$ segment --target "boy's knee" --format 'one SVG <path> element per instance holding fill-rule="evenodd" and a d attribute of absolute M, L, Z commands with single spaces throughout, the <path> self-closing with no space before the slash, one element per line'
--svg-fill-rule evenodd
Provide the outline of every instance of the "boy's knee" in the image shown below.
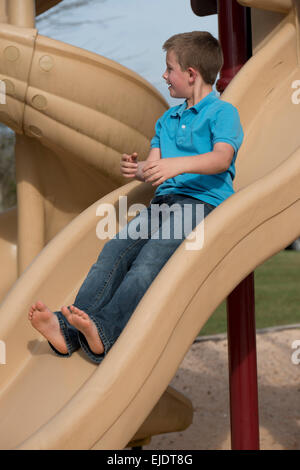
<path fill-rule="evenodd" d="M 131 266 L 130 270 L 132 275 L 134 275 L 137 283 L 145 284 L 149 285 L 152 281 L 158 274 L 164 265 L 166 261 L 155 259 L 144 259 L 142 262 L 138 261 L 139 262 L 134 261 Z"/>

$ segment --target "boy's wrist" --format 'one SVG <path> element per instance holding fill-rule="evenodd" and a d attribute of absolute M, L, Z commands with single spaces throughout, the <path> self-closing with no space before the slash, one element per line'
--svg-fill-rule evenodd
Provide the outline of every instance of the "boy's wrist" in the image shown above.
<path fill-rule="evenodd" d="M 144 175 L 143 177 L 142 169 L 145 163 L 146 162 L 138 162 L 138 167 L 137 172 L 135 176 L 135 179 L 142 182 L 145 182 Z"/>
<path fill-rule="evenodd" d="M 145 182 L 144 178 L 141 176 L 137 174 L 136 173 L 135 179 L 141 182 Z"/>

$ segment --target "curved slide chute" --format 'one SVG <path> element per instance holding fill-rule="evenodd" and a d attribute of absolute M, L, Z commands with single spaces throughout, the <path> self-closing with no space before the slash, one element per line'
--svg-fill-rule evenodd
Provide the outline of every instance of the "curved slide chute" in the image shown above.
<path fill-rule="evenodd" d="M 127 196 L 128 207 L 137 202 L 147 204 L 153 193 L 152 187 L 138 182 L 132 182 L 106 195 L 76 217 L 52 239 L 27 268 L 4 299 L 0 311 L 0 337 L 7 346 L 7 364 L 0 369 L 0 447 L 7 449 L 122 449 L 133 438 L 162 396 L 193 341 L 206 321 L 227 295 L 255 268 L 289 244 L 300 235 L 299 213 L 300 209 L 300 136 L 298 130 L 300 110 L 294 85 L 300 77 L 299 56 L 299 11 L 295 1 L 287 14 L 230 83 L 221 97 L 238 107 L 245 132 L 245 140 L 239 152 L 235 185 L 236 193 L 210 214 L 195 230 L 196 235 L 204 228 L 204 244 L 200 250 L 186 250 L 187 241 L 181 244 L 154 281 L 139 304 L 119 338 L 99 367 L 92 365 L 77 351 L 69 359 L 55 357 L 45 340 L 32 328 L 27 319 L 27 311 L 32 302 L 40 298 L 53 309 L 72 302 L 81 283 L 105 242 L 97 238 L 96 230 L 99 219 L 96 211 L 100 203 L 111 203 L 118 209 L 120 196 Z"/>

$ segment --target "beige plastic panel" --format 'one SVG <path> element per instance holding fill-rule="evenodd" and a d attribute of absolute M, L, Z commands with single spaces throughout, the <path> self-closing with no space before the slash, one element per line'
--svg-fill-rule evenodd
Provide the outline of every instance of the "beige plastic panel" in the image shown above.
<path fill-rule="evenodd" d="M 293 4 L 293 0 L 237 0 L 241 5 L 246 6 L 253 8 L 257 8 L 267 10 L 283 13 L 288 13 L 291 9 Z"/>
<path fill-rule="evenodd" d="M 13 14 L 17 15 L 17 22 L 22 18 L 27 24 L 34 21 L 34 14 L 37 16 L 43 13 L 54 6 L 61 2 L 63 0 L 16 0 L 0 0 L 0 23 L 4 23 L 8 22 L 8 10 L 13 8 Z M 15 22 L 11 21 L 13 19 L 9 18 L 11 23 L 16 24 Z M 25 5 L 25 11 L 23 9 Z M 29 3 L 29 8 L 27 7 Z"/>
<path fill-rule="evenodd" d="M 96 237 L 96 226 L 100 219 L 95 213 L 99 203 L 113 203 L 117 209 L 120 196 L 128 195 L 128 208 L 133 202 L 148 203 L 153 193 L 152 188 L 139 182 L 132 182 L 111 192 L 84 210 L 52 238 L 14 285 L 2 304 L 0 311 L 0 337 L 7 346 L 7 364 L 0 367 L 0 447 L 6 449 L 122 449 L 136 436 L 151 411 L 163 395 L 195 337 L 216 308 L 241 280 L 267 259 L 285 247 L 300 235 L 300 136 L 299 131 L 300 105 L 292 102 L 293 82 L 300 79 L 299 14 L 294 1 L 292 10 L 285 16 L 274 32 L 231 82 L 221 97 L 238 107 L 245 132 L 245 140 L 240 150 L 237 162 L 236 193 L 209 215 L 204 222 L 204 244 L 202 250 L 186 250 L 186 242 L 180 246 L 156 278 L 139 304 L 123 332 L 100 366 L 96 366 L 87 361 L 79 351 L 67 359 L 55 357 L 47 343 L 30 325 L 27 319 L 28 307 L 37 299 L 42 299 L 53 309 L 72 302 L 83 279 L 105 243 Z M 63 140 L 68 146 L 68 138 L 59 132 L 52 144 L 55 148 Z M 44 111 L 40 116 L 51 125 L 51 119 Z M 159 424 L 147 433 L 161 432 Z M 31 119 L 37 111 L 28 105 Z M 194 231 L 198 234 L 203 227 L 201 223 Z M 48 145 L 48 139 L 42 142 L 38 145 Z"/>
<path fill-rule="evenodd" d="M 34 27 L 35 21 L 35 0 L 8 0 L 7 2 L 8 22 L 17 26 L 26 27 L 24 26 L 30 27 Z"/>
<path fill-rule="evenodd" d="M 0 23 L 7 23 L 8 21 L 8 16 L 7 9 L 6 0 L 0 0 Z"/>

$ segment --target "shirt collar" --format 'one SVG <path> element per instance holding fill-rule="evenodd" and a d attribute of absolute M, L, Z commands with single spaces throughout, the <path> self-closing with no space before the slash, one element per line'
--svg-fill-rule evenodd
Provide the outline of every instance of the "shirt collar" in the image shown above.
<path fill-rule="evenodd" d="M 215 90 L 213 90 L 203 98 L 197 103 L 188 110 L 194 110 L 194 112 L 199 113 L 202 108 L 203 108 L 217 98 Z M 178 108 L 171 113 L 171 117 L 172 116 L 176 117 L 177 115 L 181 117 L 184 111 L 186 110 L 187 106 L 187 100 L 185 100 L 185 102 L 181 104 Z"/>

